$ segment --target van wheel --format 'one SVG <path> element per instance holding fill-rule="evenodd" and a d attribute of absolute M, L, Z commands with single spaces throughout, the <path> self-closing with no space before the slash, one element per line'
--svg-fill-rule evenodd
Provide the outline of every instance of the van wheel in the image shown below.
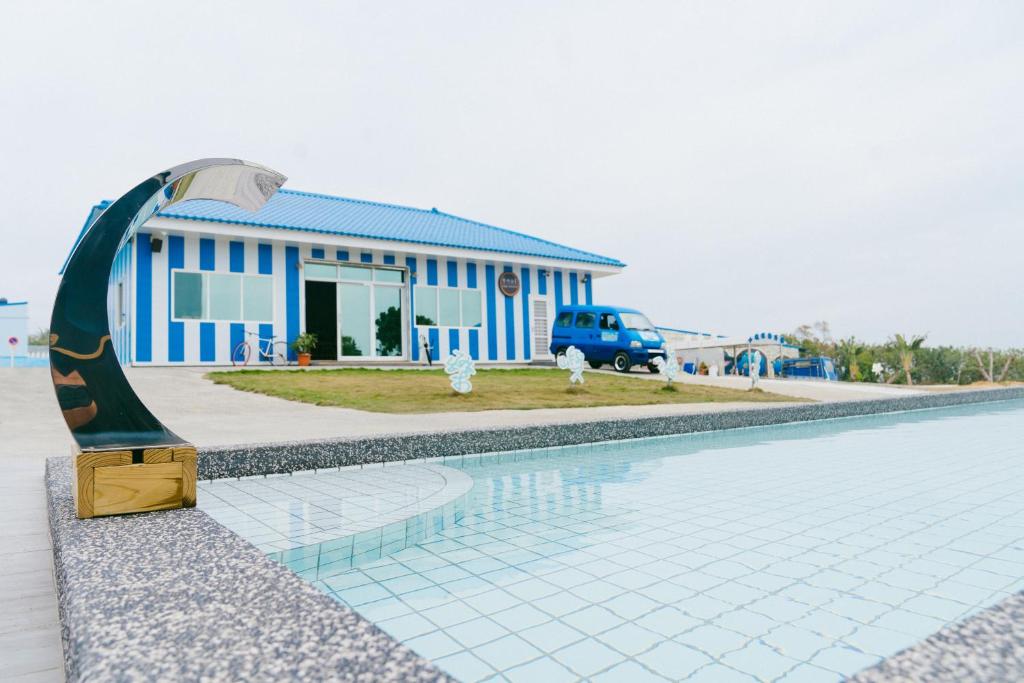
<path fill-rule="evenodd" d="M 556 361 L 557 361 L 559 357 L 564 356 L 566 352 L 566 347 L 561 347 L 555 350 L 555 357 Z"/>
<path fill-rule="evenodd" d="M 603 365 L 603 363 L 598 361 L 588 361 L 590 367 L 596 370 L 601 368 Z"/>
<path fill-rule="evenodd" d="M 648 363 L 647 366 L 646 366 L 650 373 L 655 374 L 659 374 L 660 370 L 659 370 L 658 366 L 653 363 Z"/>
<path fill-rule="evenodd" d="M 615 356 L 613 360 L 613 366 L 616 371 L 623 373 L 629 372 L 632 364 L 628 354 L 620 351 Z"/>

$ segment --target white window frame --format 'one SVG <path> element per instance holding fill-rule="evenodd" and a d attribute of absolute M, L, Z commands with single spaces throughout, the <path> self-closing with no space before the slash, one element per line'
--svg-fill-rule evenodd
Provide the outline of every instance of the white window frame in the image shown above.
<path fill-rule="evenodd" d="M 277 290 L 275 278 L 272 274 L 228 273 L 204 270 L 195 270 L 175 268 L 171 270 L 171 302 L 170 319 L 174 322 L 210 322 L 273 323 L 277 300 Z M 195 318 L 180 318 L 175 316 L 176 306 L 176 290 L 175 281 L 178 273 L 197 274 L 202 277 L 202 311 L 209 311 L 209 305 L 210 289 L 208 285 L 208 276 L 213 275 L 221 276 L 228 275 L 238 276 L 240 278 L 252 278 L 269 279 L 271 283 L 271 317 L 266 319 L 249 319 L 242 317 L 229 319 L 201 317 Z M 245 309 L 245 291 L 244 282 L 240 280 L 240 316 L 244 315 Z"/>
<path fill-rule="evenodd" d="M 482 289 L 476 288 L 443 287 L 439 285 L 421 285 L 417 284 L 414 288 L 414 299 L 418 296 L 421 289 L 433 289 L 436 307 L 438 322 L 432 325 L 423 324 L 417 321 L 414 323 L 416 327 L 428 329 L 451 329 L 478 330 L 483 329 L 485 320 L 484 309 L 485 303 Z M 439 294 L 440 290 L 457 291 L 459 295 L 459 325 L 440 325 L 440 305 Z M 463 325 L 462 292 L 473 292 L 479 294 L 480 304 L 479 318 L 480 325 Z"/>

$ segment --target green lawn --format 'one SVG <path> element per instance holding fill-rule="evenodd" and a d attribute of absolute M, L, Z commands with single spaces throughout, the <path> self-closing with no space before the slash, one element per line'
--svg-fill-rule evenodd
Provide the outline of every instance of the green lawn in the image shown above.
<path fill-rule="evenodd" d="M 351 368 L 302 371 L 249 370 L 210 373 L 206 376 L 215 383 L 228 385 L 237 389 L 318 405 L 337 406 L 382 413 L 420 413 L 506 409 L 523 409 L 747 401 L 752 402 L 799 401 L 793 398 L 759 391 L 749 391 L 675 383 L 675 391 L 666 391 L 664 383 L 608 374 L 586 373 L 583 387 L 569 388 L 567 371 L 537 368 L 525 369 L 482 369 L 472 378 L 473 392 L 467 395 L 459 395 L 451 390 L 447 377 L 442 370 L 362 369 Z"/>

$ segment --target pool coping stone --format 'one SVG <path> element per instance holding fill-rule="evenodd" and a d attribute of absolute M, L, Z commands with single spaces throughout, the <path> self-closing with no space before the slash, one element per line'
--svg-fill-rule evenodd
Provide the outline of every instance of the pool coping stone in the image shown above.
<path fill-rule="evenodd" d="M 630 419 L 615 418 L 570 424 L 548 424 L 367 437 L 325 439 L 199 448 L 198 477 L 204 480 L 257 476 L 410 460 L 532 449 L 733 429 L 954 406 L 974 403 L 1024 398 L 1024 386 L 998 389 L 940 392 L 885 399 L 815 403 Z"/>

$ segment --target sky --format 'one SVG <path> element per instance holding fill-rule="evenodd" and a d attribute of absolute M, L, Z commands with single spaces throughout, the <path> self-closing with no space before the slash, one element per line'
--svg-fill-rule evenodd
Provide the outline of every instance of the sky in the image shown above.
<path fill-rule="evenodd" d="M 595 281 L 596 302 L 640 307 L 658 324 L 734 335 L 790 331 L 802 324 L 826 319 L 835 335 L 881 342 L 895 333 L 927 334 L 930 344 L 1024 347 L 1024 2 L 1004 2 L 390 2 L 386 3 L 178 2 L 171 4 L 38 1 L 6 4 L 0 30 L 0 296 L 30 301 L 33 327 L 47 325 L 60 267 L 93 202 L 119 196 L 146 177 L 180 162 L 205 157 L 238 157 L 264 164 L 290 177 L 286 187 L 445 211 L 621 259 L 624 273 Z"/>

